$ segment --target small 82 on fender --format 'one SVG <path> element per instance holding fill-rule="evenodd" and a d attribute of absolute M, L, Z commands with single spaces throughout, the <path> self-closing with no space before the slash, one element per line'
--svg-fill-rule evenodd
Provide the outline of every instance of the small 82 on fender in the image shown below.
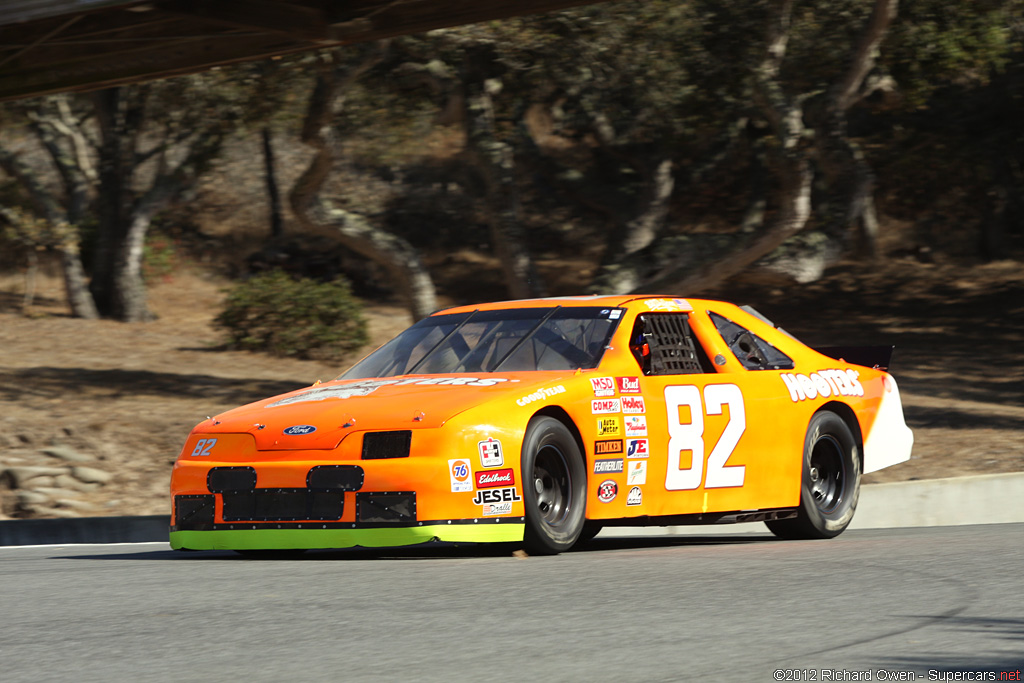
<path fill-rule="evenodd" d="M 728 461 L 746 428 L 744 400 L 740 388 L 734 384 L 715 384 L 704 387 L 702 402 L 700 388 L 690 385 L 665 387 L 664 392 L 669 434 L 668 459 L 665 486 L 666 490 L 693 490 L 699 488 L 703 479 L 705 488 L 719 488 L 742 487 L 745 479 L 745 465 L 727 466 Z M 722 415 L 724 405 L 729 405 L 729 421 L 718 441 L 706 456 L 708 473 L 704 474 L 705 451 L 704 434 L 704 415 Z M 690 468 L 680 469 L 681 453 L 685 450 L 693 452 Z M 688 407 L 691 421 L 687 423 L 680 422 L 679 409 L 684 406 Z"/>

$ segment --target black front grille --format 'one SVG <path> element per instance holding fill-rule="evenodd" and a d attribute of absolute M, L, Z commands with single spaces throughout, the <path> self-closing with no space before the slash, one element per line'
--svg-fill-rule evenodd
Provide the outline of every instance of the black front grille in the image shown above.
<path fill-rule="evenodd" d="M 363 435 L 362 460 L 397 458 L 408 457 L 410 453 L 412 430 L 401 430 L 399 431 L 375 432 L 368 432 Z"/>
<path fill-rule="evenodd" d="M 361 467 L 353 465 L 324 465 L 311 468 L 307 475 L 307 487 L 311 489 L 330 491 L 357 491 L 362 487 L 364 476 L 364 471 Z"/>
<path fill-rule="evenodd" d="M 358 522 L 411 522 L 416 520 L 416 492 L 406 492 L 384 493 L 366 492 L 356 494 L 356 518 Z"/>
<path fill-rule="evenodd" d="M 214 467 L 208 472 L 207 483 L 208 489 L 214 493 L 220 493 L 236 491 L 249 491 L 255 488 L 257 480 L 257 475 L 255 469 L 251 467 Z"/>
<path fill-rule="evenodd" d="M 340 519 L 343 513 L 344 492 L 339 490 L 335 491 L 318 491 L 305 488 L 293 488 L 289 489 L 259 489 L 243 492 L 227 492 L 223 494 L 223 521 L 291 521 L 304 520 L 335 521 Z"/>
<path fill-rule="evenodd" d="M 198 531 L 213 530 L 215 521 L 215 497 L 211 495 L 176 495 L 174 499 L 174 512 L 175 522 L 174 529 L 179 530 L 191 530 Z"/>

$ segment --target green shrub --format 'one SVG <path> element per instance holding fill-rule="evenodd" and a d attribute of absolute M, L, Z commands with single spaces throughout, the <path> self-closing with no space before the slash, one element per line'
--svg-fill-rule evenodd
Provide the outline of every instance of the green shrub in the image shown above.
<path fill-rule="evenodd" d="M 368 338 L 361 306 L 353 296 L 347 281 L 319 282 L 307 279 L 295 279 L 280 271 L 271 271 L 238 283 L 228 290 L 225 307 L 214 323 L 227 331 L 227 348 L 267 352 L 275 355 L 305 358 L 334 359 L 365 344 Z"/>

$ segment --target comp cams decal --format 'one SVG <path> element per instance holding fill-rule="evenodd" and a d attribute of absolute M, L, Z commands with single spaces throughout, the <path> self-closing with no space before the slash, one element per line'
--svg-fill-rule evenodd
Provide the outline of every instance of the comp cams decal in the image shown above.
<path fill-rule="evenodd" d="M 473 490 L 473 483 L 471 475 L 471 468 L 469 460 L 463 459 L 453 459 L 448 461 L 448 466 L 450 477 L 451 487 L 451 491 L 455 493 L 462 492 L 468 492 Z"/>
<path fill-rule="evenodd" d="M 501 442 L 492 438 L 488 438 L 487 440 L 478 442 L 478 448 L 482 467 L 487 468 L 503 466 L 503 456 Z"/>
<path fill-rule="evenodd" d="M 859 373 L 855 370 L 826 369 L 808 375 L 800 373 L 784 373 L 780 375 L 788 390 L 792 401 L 812 400 L 818 397 L 826 398 L 832 395 L 857 396 L 864 396 L 863 387 L 859 381 Z"/>
<path fill-rule="evenodd" d="M 436 386 L 475 386 L 480 387 L 491 386 L 511 380 L 506 378 L 443 377 L 437 378 L 394 380 L 373 380 L 349 384 L 330 386 L 322 386 L 280 400 L 267 406 L 269 408 L 297 403 L 319 401 L 330 399 L 345 399 L 353 397 L 368 395 L 383 386 L 398 386 L 413 385 Z"/>
<path fill-rule="evenodd" d="M 605 398 L 603 399 L 593 399 L 591 402 L 591 408 L 592 414 L 604 414 L 617 413 L 621 412 L 621 406 L 620 399 L 616 398 Z"/>

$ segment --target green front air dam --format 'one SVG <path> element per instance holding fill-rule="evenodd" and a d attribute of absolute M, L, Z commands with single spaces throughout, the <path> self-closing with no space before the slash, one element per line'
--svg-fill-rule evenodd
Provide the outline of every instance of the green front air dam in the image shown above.
<path fill-rule="evenodd" d="M 495 524 L 437 524 L 408 527 L 347 529 L 263 529 L 187 531 L 170 531 L 170 544 L 172 549 L 203 550 L 248 550 L 319 549 L 360 547 L 382 547 L 411 545 L 433 541 L 473 543 L 523 541 L 525 527 L 523 523 Z"/>

